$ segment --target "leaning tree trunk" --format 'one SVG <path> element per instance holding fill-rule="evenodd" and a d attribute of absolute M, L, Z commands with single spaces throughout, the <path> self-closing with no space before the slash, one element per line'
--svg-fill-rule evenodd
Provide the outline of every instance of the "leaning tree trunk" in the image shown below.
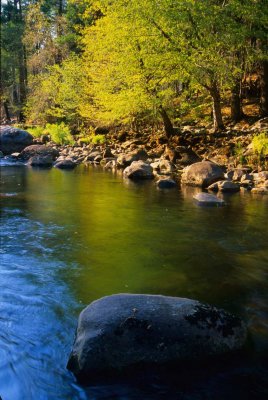
<path fill-rule="evenodd" d="M 215 133 L 216 132 L 224 129 L 224 125 L 222 116 L 221 105 L 221 98 L 219 89 L 216 83 L 217 82 L 213 82 L 211 88 L 210 86 L 209 91 L 213 101 L 213 119 Z"/>
<path fill-rule="evenodd" d="M 261 117 L 267 117 L 268 115 L 268 62 L 267 60 L 263 60 L 261 65 L 260 74 L 260 113 Z"/>
<path fill-rule="evenodd" d="M 231 117 L 232 121 L 237 122 L 239 122 L 244 116 L 242 108 L 241 91 L 241 81 L 239 77 L 232 89 L 231 94 Z"/>
<path fill-rule="evenodd" d="M 159 110 L 160 114 L 163 120 L 165 131 L 167 138 L 169 138 L 174 135 L 174 130 L 173 125 L 165 109 L 161 106 L 160 105 Z"/>

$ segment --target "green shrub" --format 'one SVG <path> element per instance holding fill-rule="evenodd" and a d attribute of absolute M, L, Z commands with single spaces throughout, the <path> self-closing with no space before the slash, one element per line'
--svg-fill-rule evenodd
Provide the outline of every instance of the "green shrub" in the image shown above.
<path fill-rule="evenodd" d="M 91 140 L 92 144 L 104 144 L 106 141 L 105 135 L 97 134 L 98 135 L 93 135 L 91 136 Z"/>
<path fill-rule="evenodd" d="M 105 135 L 97 134 L 98 135 L 92 134 L 89 136 L 87 136 L 80 138 L 80 141 L 81 143 L 90 144 L 98 145 L 103 144 L 106 142 L 106 138 Z"/>
<path fill-rule="evenodd" d="M 40 126 L 35 126 L 37 127 L 28 128 L 27 131 L 28 132 L 34 137 L 37 138 L 39 138 L 44 134 L 45 128 Z"/>
<path fill-rule="evenodd" d="M 69 127 L 63 123 L 59 123 L 61 124 L 47 124 L 43 133 L 51 135 L 50 136 L 52 141 L 56 143 L 61 145 L 66 144 L 74 144 L 74 140 L 72 135 L 71 135 Z"/>
<path fill-rule="evenodd" d="M 260 156 L 264 156 L 268 155 L 268 132 L 263 132 L 258 135 L 255 136 L 252 141 L 252 146 L 253 150 L 256 154 Z"/>

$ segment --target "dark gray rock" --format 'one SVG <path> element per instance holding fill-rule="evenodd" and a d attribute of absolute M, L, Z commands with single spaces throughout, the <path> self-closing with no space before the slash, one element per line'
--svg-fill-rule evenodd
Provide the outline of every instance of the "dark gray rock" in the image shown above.
<path fill-rule="evenodd" d="M 11 154 L 16 152 L 20 152 L 26 147 L 32 144 L 33 140 L 33 137 L 28 132 L 21 129 L 15 128 L 8 126 L 1 126 L 0 129 L 0 150 L 6 155 Z"/>
<path fill-rule="evenodd" d="M 52 156 L 50 155 L 35 155 L 29 159 L 27 164 L 30 166 L 35 167 L 44 168 L 48 168 L 52 167 L 53 161 Z"/>
<path fill-rule="evenodd" d="M 134 179 L 132 180 L 147 179 L 153 179 L 154 177 L 153 173 L 153 169 L 149 164 L 145 163 L 142 161 L 133 161 L 131 165 L 124 170 L 123 174 L 125 178 Z"/>
<path fill-rule="evenodd" d="M 246 341 L 247 331 L 240 319 L 226 312 L 190 299 L 153 295 L 118 294 L 102 298 L 92 303 L 80 313 L 75 341 L 69 359 L 67 368 L 73 372 L 79 380 L 85 381 L 91 378 L 113 370 L 118 370 L 139 364 L 159 364 L 176 361 L 197 360 L 212 356 L 221 355 L 241 348 Z"/>
<path fill-rule="evenodd" d="M 227 180 L 225 181 L 220 181 L 216 182 L 208 187 L 208 190 L 217 191 L 219 191 L 229 193 L 239 192 L 240 190 L 240 185 L 236 183 Z"/>
<path fill-rule="evenodd" d="M 62 169 L 66 169 L 70 170 L 75 168 L 77 165 L 76 163 L 69 159 L 65 159 L 65 160 L 56 161 L 54 164 L 54 167 L 57 168 Z"/>
<path fill-rule="evenodd" d="M 50 146 L 42 145 L 33 145 L 26 147 L 21 153 L 21 158 L 25 160 L 28 160 L 33 157 L 38 156 L 43 156 L 41 157 L 49 156 L 51 157 L 53 161 L 59 156 L 59 151 L 56 149 Z"/>
<path fill-rule="evenodd" d="M 181 182 L 188 185 L 201 187 L 205 188 L 217 181 L 224 179 L 224 173 L 221 167 L 209 161 L 201 161 L 203 162 L 198 162 L 191 165 L 185 168 L 184 168 L 181 179 Z"/>
<path fill-rule="evenodd" d="M 194 196 L 193 197 L 197 204 L 203 206 L 215 206 L 217 207 L 226 205 L 225 204 L 225 202 L 223 200 L 212 194 L 202 192 L 200 193 L 199 193 Z"/>

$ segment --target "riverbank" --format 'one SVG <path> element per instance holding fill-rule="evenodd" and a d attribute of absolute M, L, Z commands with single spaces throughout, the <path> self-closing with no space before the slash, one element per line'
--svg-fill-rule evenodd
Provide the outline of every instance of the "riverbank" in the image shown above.
<path fill-rule="evenodd" d="M 72 145 L 58 145 L 50 141 L 49 135 L 44 135 L 37 139 L 33 139 L 32 144 L 21 151 L 12 152 L 4 158 L 8 161 L 21 161 L 36 167 L 49 167 L 54 166 L 64 169 L 71 169 L 80 163 L 100 165 L 107 169 L 120 169 L 125 171 L 124 176 L 134 179 L 154 178 L 160 188 L 168 188 L 181 183 L 181 176 L 183 183 L 216 191 L 235 191 L 248 189 L 258 193 L 264 194 L 268 193 L 268 119 L 264 118 L 251 125 L 237 125 L 223 132 L 213 134 L 204 128 L 189 126 L 184 126 L 169 139 L 163 133 L 146 130 L 141 132 L 123 131 L 106 131 L 101 144 L 87 143 L 85 138 L 77 137 Z M 211 173 L 210 169 L 204 172 L 204 164 L 197 164 L 204 161 L 219 166 L 223 172 L 208 180 L 206 175 Z M 190 169 L 193 171 L 190 178 L 184 178 L 185 173 Z M 202 181 L 196 176 L 200 173 L 200 165 L 202 170 Z M 132 165 L 131 175 L 125 169 Z M 191 167 L 195 163 L 195 167 Z"/>

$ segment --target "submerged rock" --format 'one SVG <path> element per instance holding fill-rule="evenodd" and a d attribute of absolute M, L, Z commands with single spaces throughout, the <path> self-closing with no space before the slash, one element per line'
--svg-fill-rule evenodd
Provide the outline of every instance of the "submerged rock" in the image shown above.
<path fill-rule="evenodd" d="M 133 294 L 118 294 L 102 298 L 92 303 L 80 313 L 75 341 L 69 359 L 67 368 L 73 372 L 79 380 L 86 381 L 92 377 L 114 370 L 118 370 L 139 364 L 160 364 L 169 362 L 201 359 L 211 356 L 221 355 L 241 348 L 246 341 L 247 331 L 245 326 L 240 319 L 224 311 L 191 299 L 155 295 Z"/>
<path fill-rule="evenodd" d="M 208 206 L 216 206 L 216 207 L 225 205 L 225 203 L 223 200 L 212 194 L 202 192 L 200 193 L 199 193 L 194 196 L 193 195 L 194 200 L 199 204 L 197 205 Z"/>
<path fill-rule="evenodd" d="M 16 152 L 20 152 L 26 147 L 32 144 L 33 140 L 33 137 L 28 132 L 21 129 L 15 128 L 8 126 L 1 126 L 0 129 L 0 149 L 2 153 L 7 155 Z"/>
<path fill-rule="evenodd" d="M 198 162 L 191 165 L 185 168 L 184 168 L 181 179 L 181 182 L 188 185 L 201 187 L 205 188 L 217 181 L 224 179 L 224 173 L 221 167 L 209 161 L 201 161 L 203 162 Z"/>

